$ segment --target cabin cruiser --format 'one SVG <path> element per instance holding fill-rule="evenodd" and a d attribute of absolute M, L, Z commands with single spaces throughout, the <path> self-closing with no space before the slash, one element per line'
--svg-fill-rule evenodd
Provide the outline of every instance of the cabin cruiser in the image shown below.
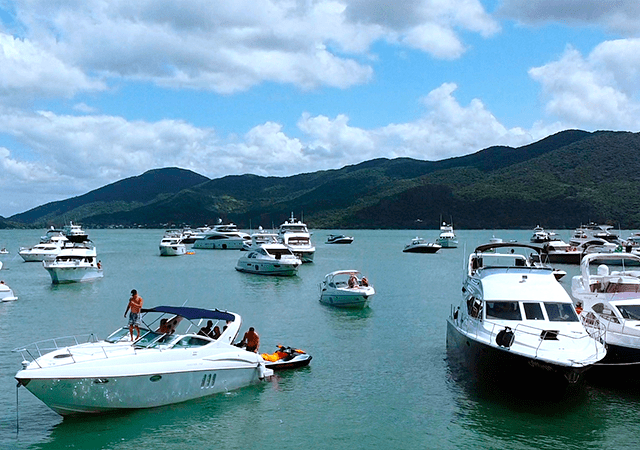
<path fill-rule="evenodd" d="M 3 282 L 5 281 L 0 281 L 0 301 L 5 302 L 9 302 L 14 301 L 18 299 L 19 298 L 15 296 L 13 291 L 10 287 Z"/>
<path fill-rule="evenodd" d="M 261 244 L 256 247 L 252 247 L 248 252 L 244 253 L 237 261 L 236 270 L 243 272 L 266 275 L 292 276 L 296 274 L 298 269 L 302 262 L 290 249 L 281 243 L 276 242 L 272 243 Z"/>
<path fill-rule="evenodd" d="M 359 271 L 355 270 L 339 270 L 327 274 L 319 286 L 320 292 L 320 302 L 332 306 L 347 308 L 364 308 L 375 293 L 375 289 Z"/>
<path fill-rule="evenodd" d="M 563 264 L 579 264 L 585 254 L 593 252 L 612 252 L 621 251 L 621 247 L 615 244 L 600 238 L 592 238 L 582 242 L 576 246 L 571 245 L 561 240 L 549 241 L 543 245 L 543 252 L 541 256 L 544 262 L 552 264 L 556 263 Z"/>
<path fill-rule="evenodd" d="M 436 241 L 442 248 L 456 248 L 458 245 L 458 241 L 456 236 L 454 232 L 453 225 L 442 221 L 442 225 L 440 227 L 440 234 Z"/>
<path fill-rule="evenodd" d="M 63 247 L 54 260 L 47 260 L 43 261 L 43 266 L 49 273 L 53 284 L 67 283 L 87 281 L 103 277 L 103 272 L 100 261 L 98 261 L 96 248 L 89 240 L 81 243 L 69 242 Z"/>
<path fill-rule="evenodd" d="M 82 229 L 80 225 L 75 224 L 71 221 L 69 224 L 64 226 L 62 230 L 62 233 L 69 241 L 74 242 L 82 243 L 88 240 L 88 234 Z"/>
<path fill-rule="evenodd" d="M 616 244 L 622 244 L 618 236 L 610 231 L 614 227 L 607 225 L 599 225 L 593 222 L 591 222 L 586 225 L 582 225 L 574 230 L 569 242 L 570 246 L 577 247 L 587 241 L 595 239 L 599 239 Z"/>
<path fill-rule="evenodd" d="M 583 308 L 580 316 L 587 330 L 598 337 L 604 330 L 604 337 L 608 350 L 603 363 L 640 363 L 640 271 L 626 269 L 640 264 L 640 257 L 627 253 L 597 253 L 585 255 L 580 265 L 581 273 L 572 279 L 572 296 Z M 622 265 L 621 270 L 611 270 L 610 265 Z"/>
<path fill-rule="evenodd" d="M 226 224 L 219 223 L 209 230 L 201 234 L 195 241 L 192 248 L 195 249 L 234 249 L 238 250 L 242 248 L 244 243 L 250 240 L 249 234 L 244 232 L 239 231 L 236 225 L 232 223 Z"/>
<path fill-rule="evenodd" d="M 422 238 L 416 237 L 409 243 L 404 246 L 403 252 L 412 253 L 435 253 L 442 248 L 440 244 L 432 243 L 428 242 Z"/>
<path fill-rule="evenodd" d="M 293 253 L 301 259 L 303 263 L 313 262 L 315 251 L 316 250 L 310 239 L 311 235 L 305 223 L 295 219 L 292 212 L 291 217 L 280 225 L 278 232 L 280 241 L 286 246 L 290 248 Z"/>
<path fill-rule="evenodd" d="M 466 275 L 462 289 L 461 306 L 453 307 L 447 321 L 447 347 L 453 359 L 457 359 L 484 377 L 507 377 L 504 382 L 518 382 L 525 386 L 524 377 L 529 376 L 536 378 L 550 377 L 549 381 L 561 386 L 577 382 L 586 369 L 604 358 L 606 350 L 602 342 L 588 333 L 580 321 L 568 294 L 556 280 L 550 267 L 542 265 L 532 265 L 525 254 L 531 251 L 540 252 L 541 248 L 532 244 L 510 243 L 482 244 L 469 256 Z"/>
<path fill-rule="evenodd" d="M 182 240 L 182 234 L 174 232 L 166 232 L 164 236 L 163 236 L 159 245 L 159 251 L 161 256 L 178 256 L 186 254 L 186 247 Z"/>
<path fill-rule="evenodd" d="M 276 233 L 263 230 L 261 226 L 257 232 L 251 234 L 251 238 L 249 241 L 245 241 L 241 250 L 245 251 L 249 251 L 253 249 L 258 247 L 263 244 L 268 244 L 279 243 L 278 236 Z"/>
<path fill-rule="evenodd" d="M 61 232 L 49 230 L 46 235 L 41 238 L 40 243 L 35 245 L 32 247 L 21 247 L 18 253 L 22 257 L 25 262 L 40 262 L 46 260 L 54 260 L 64 245 L 68 240 Z"/>
<path fill-rule="evenodd" d="M 104 340 L 97 340 L 93 334 L 88 337 L 59 338 L 39 342 L 13 350 L 22 354 L 22 368 L 15 376 L 18 382 L 57 413 L 64 416 L 91 413 L 102 413 L 154 407 L 182 402 L 231 390 L 257 383 L 273 374 L 260 355 L 232 345 L 240 329 L 242 321 L 239 315 L 231 312 L 189 307 L 160 306 L 143 310 L 140 336 L 132 343 L 128 326 L 117 330 Z M 226 328 L 217 339 L 199 333 L 202 322 L 210 320 Z M 158 319 L 167 317 L 167 326 L 160 332 Z"/>
<path fill-rule="evenodd" d="M 350 236 L 346 236 L 341 234 L 336 235 L 332 234 L 327 237 L 327 239 L 326 243 L 329 244 L 350 244 L 353 242 L 354 238 Z"/>

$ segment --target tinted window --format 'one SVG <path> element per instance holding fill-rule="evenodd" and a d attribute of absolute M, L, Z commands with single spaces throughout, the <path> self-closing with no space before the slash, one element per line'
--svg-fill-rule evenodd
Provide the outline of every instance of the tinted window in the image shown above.
<path fill-rule="evenodd" d="M 520 310 L 517 302 L 486 302 L 486 315 L 487 319 L 515 320 L 520 320 L 522 319 Z"/>
<path fill-rule="evenodd" d="M 544 317 L 540 303 L 530 303 L 524 302 L 523 305 L 526 319 L 531 320 L 544 320 Z"/>
<path fill-rule="evenodd" d="M 631 320 L 640 320 L 640 305 L 618 305 L 617 307 L 621 314 L 623 318 Z"/>
<path fill-rule="evenodd" d="M 545 303 L 545 308 L 547 312 L 548 317 L 550 321 L 567 322 L 575 322 L 579 321 L 578 317 L 574 309 L 572 304 L 566 303 Z"/>

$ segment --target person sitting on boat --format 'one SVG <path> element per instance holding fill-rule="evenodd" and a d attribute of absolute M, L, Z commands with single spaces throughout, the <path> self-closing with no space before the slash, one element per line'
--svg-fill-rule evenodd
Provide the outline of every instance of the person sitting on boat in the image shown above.
<path fill-rule="evenodd" d="M 366 276 L 362 276 L 364 277 L 362 278 L 360 283 L 361 285 L 366 287 L 369 286 L 368 279 L 367 280 Z"/>
<path fill-rule="evenodd" d="M 350 288 L 354 288 L 358 285 L 358 281 L 356 276 L 354 275 L 356 274 L 351 274 L 351 275 L 348 281 L 348 287 Z"/>
<path fill-rule="evenodd" d="M 213 329 L 212 336 L 211 334 L 212 339 L 217 339 L 221 336 L 221 332 L 219 326 L 216 325 Z"/>
<path fill-rule="evenodd" d="M 164 318 L 160 320 L 160 326 L 157 331 L 159 333 L 165 334 L 166 333 L 170 333 L 171 331 L 171 327 L 168 323 L 168 319 Z"/>
<path fill-rule="evenodd" d="M 213 323 L 210 319 L 207 323 L 206 327 L 201 328 L 198 333 L 198 335 L 200 335 L 210 337 L 212 336 L 212 329 Z"/>
<path fill-rule="evenodd" d="M 257 353 L 259 345 L 259 335 L 255 331 L 254 327 L 250 327 L 248 331 L 244 335 L 242 340 L 239 345 L 241 347 L 246 345 L 246 351 Z"/>

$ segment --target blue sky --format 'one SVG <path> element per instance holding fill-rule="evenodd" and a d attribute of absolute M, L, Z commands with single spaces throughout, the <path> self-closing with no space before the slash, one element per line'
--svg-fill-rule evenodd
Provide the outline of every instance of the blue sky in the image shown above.
<path fill-rule="evenodd" d="M 394 2 L 379 0 L 135 0 L 0 0 L 0 215 L 7 217 L 51 201 L 69 198 L 150 169 L 178 166 L 212 178 L 249 173 L 275 177 L 341 167 L 379 157 L 436 160 L 472 153 L 493 145 L 523 146 L 565 129 L 640 131 L 640 1 L 603 2 L 599 0 L 409 0 Z"/>

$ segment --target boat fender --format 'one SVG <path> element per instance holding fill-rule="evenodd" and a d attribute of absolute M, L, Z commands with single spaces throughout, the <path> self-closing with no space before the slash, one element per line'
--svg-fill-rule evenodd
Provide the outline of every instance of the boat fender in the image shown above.
<path fill-rule="evenodd" d="M 498 333 L 496 337 L 496 343 L 501 347 L 510 348 L 514 341 L 514 333 L 510 327 L 506 327 Z"/>

